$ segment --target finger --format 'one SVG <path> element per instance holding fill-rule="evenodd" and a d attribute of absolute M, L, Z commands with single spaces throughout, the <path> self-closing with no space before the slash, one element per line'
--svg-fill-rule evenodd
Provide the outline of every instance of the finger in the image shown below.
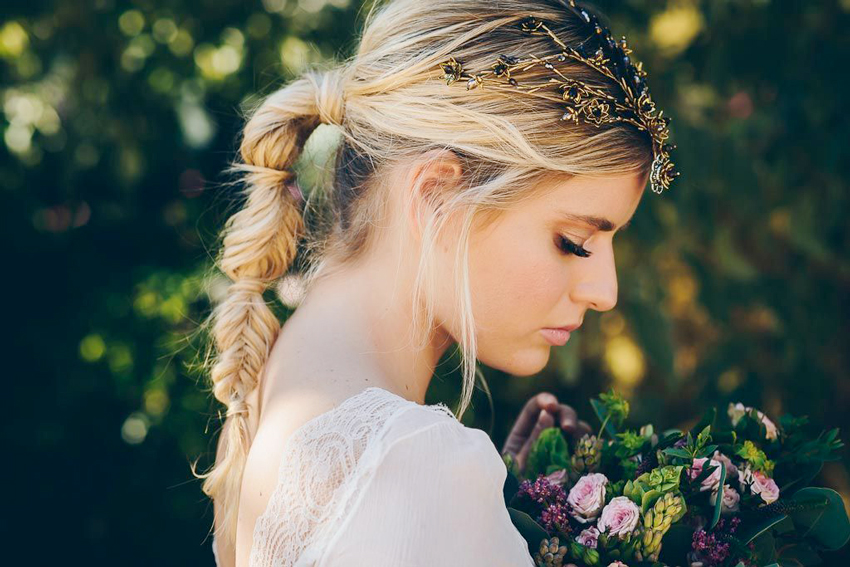
<path fill-rule="evenodd" d="M 564 404 L 559 404 L 558 409 L 558 421 L 561 429 L 570 434 L 574 433 L 578 425 L 578 419 L 576 411 L 571 406 Z"/>
<path fill-rule="evenodd" d="M 534 442 L 543 430 L 554 425 L 554 416 L 544 409 L 539 413 L 539 418 L 526 442 L 525 442 L 517 455 L 517 460 L 521 471 L 524 470 L 526 460 Z"/>
<path fill-rule="evenodd" d="M 509 434 L 504 445 L 503 453 L 509 451 L 515 454 L 519 451 L 523 443 L 527 440 L 538 420 L 541 409 L 546 408 L 552 408 L 553 403 L 557 404 L 556 398 L 551 394 L 543 392 L 532 397 L 525 403 L 520 415 L 516 421 Z M 550 413 L 554 413 L 554 409 L 549 409 Z"/>

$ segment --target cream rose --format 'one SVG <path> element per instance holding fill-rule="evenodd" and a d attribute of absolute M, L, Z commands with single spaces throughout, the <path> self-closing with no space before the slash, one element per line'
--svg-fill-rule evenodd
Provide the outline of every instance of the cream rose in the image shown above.
<path fill-rule="evenodd" d="M 581 477 L 570 490 L 567 499 L 568 504 L 572 507 L 571 515 L 580 523 L 587 523 L 597 518 L 605 503 L 606 487 L 608 480 L 603 473 L 591 473 Z"/>
<path fill-rule="evenodd" d="M 730 402 L 727 412 L 734 428 L 745 414 L 754 409 L 749 406 L 745 406 L 740 402 L 734 404 Z M 778 429 L 774 423 L 762 412 L 756 408 L 756 412 L 759 419 L 764 425 L 766 430 L 766 438 L 769 440 L 774 440 L 778 438 Z"/>
<path fill-rule="evenodd" d="M 608 533 L 609 536 L 616 536 L 621 537 L 630 534 L 638 524 L 640 517 L 640 510 L 632 500 L 625 496 L 619 496 L 612 499 L 602 511 L 597 527 L 601 533 Z"/>

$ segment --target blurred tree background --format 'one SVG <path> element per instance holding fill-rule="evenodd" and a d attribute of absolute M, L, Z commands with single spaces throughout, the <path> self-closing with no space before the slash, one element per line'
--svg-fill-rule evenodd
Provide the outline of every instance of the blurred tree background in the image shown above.
<path fill-rule="evenodd" d="M 340 59 L 352 52 L 365 7 L 356 0 L 140 0 L 35 1 L 5 0 L 0 23 L 0 164 L 9 330 L 6 385 L 11 389 L 10 420 L 2 427 L 10 489 L 2 521 L 10 549 L 26 549 L 28 563 L 68 562 L 181 565 L 213 565 L 207 533 L 213 513 L 188 465 L 199 455 L 201 471 L 209 464 L 218 427 L 217 411 L 201 375 L 191 369 L 201 347 L 195 330 L 226 282 L 204 285 L 218 230 L 236 203 L 237 193 L 220 174 L 235 151 L 242 105 L 280 86 L 311 64 Z M 838 426 L 848 438 L 850 396 L 847 301 L 850 282 L 847 178 L 850 168 L 846 69 L 850 54 L 850 1 L 782 2 L 767 0 L 614 0 L 595 3 L 608 15 L 615 36 L 625 35 L 647 70 L 654 98 L 670 117 L 681 177 L 663 197 L 648 192 L 630 230 L 616 239 L 621 299 L 612 313 L 589 313 L 584 328 L 564 347 L 555 349 L 544 374 L 520 380 L 485 368 L 494 398 L 495 426 L 485 392 L 478 391 L 464 422 L 491 431 L 498 448 L 525 399 L 542 390 L 551 391 L 593 423 L 587 398 L 613 385 L 632 400 L 632 423 L 686 428 L 710 405 L 742 401 L 778 418 L 781 414 L 809 415 L 816 430 Z M 456 406 L 459 387 L 454 363 L 442 365 L 426 400 Z M 815 483 L 835 487 L 850 502 L 847 457 L 825 467 Z M 318 157 L 330 136 L 313 143 Z"/>

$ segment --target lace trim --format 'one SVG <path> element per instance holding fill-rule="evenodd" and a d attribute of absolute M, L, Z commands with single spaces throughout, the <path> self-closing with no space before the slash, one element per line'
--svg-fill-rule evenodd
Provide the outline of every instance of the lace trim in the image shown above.
<path fill-rule="evenodd" d="M 379 387 L 370 387 L 342 402 L 336 407 L 309 420 L 293 432 L 285 442 L 278 474 L 278 481 L 265 510 L 255 524 L 249 567 L 292 566 L 314 540 L 319 530 L 334 524 L 341 519 L 347 502 L 355 491 L 348 489 L 352 481 L 363 477 L 357 469 L 373 438 L 378 440 L 399 410 L 416 407 L 424 408 L 456 420 L 455 416 L 445 404 L 421 405 Z M 373 459 L 365 459 L 365 463 L 374 466 Z"/>

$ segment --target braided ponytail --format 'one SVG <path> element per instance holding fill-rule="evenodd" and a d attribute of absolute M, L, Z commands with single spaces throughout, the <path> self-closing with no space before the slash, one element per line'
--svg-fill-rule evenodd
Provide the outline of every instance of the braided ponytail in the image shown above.
<path fill-rule="evenodd" d="M 217 264 L 232 281 L 223 300 L 213 309 L 209 317 L 217 356 L 209 363 L 213 394 L 226 408 L 227 424 L 222 430 L 216 463 L 208 472 L 195 477 L 205 479 L 202 489 L 215 503 L 221 514 L 217 536 L 224 536 L 229 544 L 234 544 L 242 474 L 252 439 L 249 426 L 247 397 L 257 387 L 260 374 L 280 329 L 280 322 L 263 299 L 263 293 L 269 285 L 283 277 L 295 258 L 299 239 L 305 228 L 298 191 L 293 189 L 294 174 L 292 168 L 310 134 L 322 122 L 341 123 L 342 106 L 337 73 L 310 71 L 301 78 L 268 96 L 252 114 L 244 129 L 240 148 L 241 160 L 230 164 L 228 171 L 243 173 L 246 198 L 244 206 L 226 221 L 222 234 L 222 244 Z"/>

